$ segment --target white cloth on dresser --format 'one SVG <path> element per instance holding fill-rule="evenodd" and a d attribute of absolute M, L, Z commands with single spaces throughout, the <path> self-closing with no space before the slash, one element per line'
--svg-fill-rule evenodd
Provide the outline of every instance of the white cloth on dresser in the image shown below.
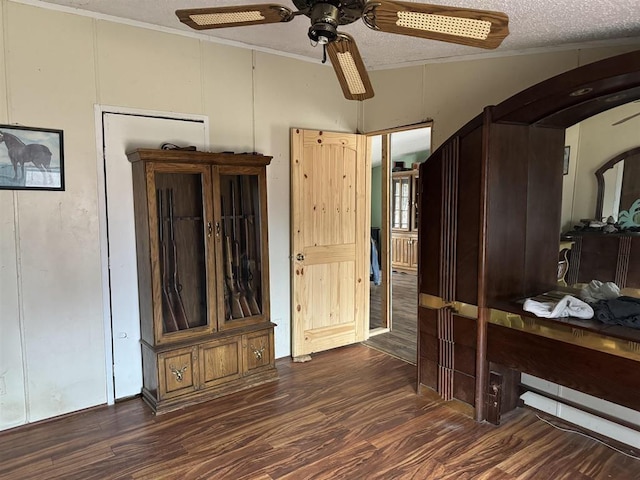
<path fill-rule="evenodd" d="M 580 292 L 580 298 L 586 302 L 590 303 L 594 303 L 601 300 L 608 300 L 617 298 L 621 295 L 619 287 L 614 282 L 603 282 L 596 280 L 592 280 L 591 282 L 583 287 Z"/>
<path fill-rule="evenodd" d="M 523 309 L 534 314 L 539 317 L 550 318 L 557 318 L 572 317 L 584 319 L 590 319 L 594 316 L 594 312 L 591 306 L 583 301 L 570 295 L 566 295 L 559 302 L 544 302 L 528 299 L 524 302 Z"/>

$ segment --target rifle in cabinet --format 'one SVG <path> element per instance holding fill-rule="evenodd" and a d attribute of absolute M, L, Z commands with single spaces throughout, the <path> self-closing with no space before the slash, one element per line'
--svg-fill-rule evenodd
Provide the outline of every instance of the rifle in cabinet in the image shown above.
<path fill-rule="evenodd" d="M 253 315 L 258 315 L 261 313 L 260 308 L 256 299 L 255 290 L 253 284 L 255 277 L 254 275 L 256 262 L 255 257 L 255 247 L 252 234 L 255 234 L 255 225 L 250 232 L 248 215 L 244 213 L 245 208 L 244 203 L 245 198 L 243 194 L 243 179 L 240 177 L 239 182 L 240 207 L 241 209 L 240 214 L 243 224 L 244 251 L 242 257 L 242 278 L 247 300 L 250 310 Z M 248 201 L 246 205 L 252 206 L 251 189 L 249 185 Z"/>
<path fill-rule="evenodd" d="M 241 257 L 239 249 L 238 233 L 237 223 L 238 217 L 236 207 L 235 182 L 230 184 L 231 190 L 232 216 L 232 233 L 233 255 L 233 261 L 235 272 L 235 286 L 239 293 L 238 296 L 239 301 L 244 317 L 252 316 L 252 312 L 248 302 L 246 292 L 241 277 L 242 270 L 241 265 Z"/>
<path fill-rule="evenodd" d="M 242 318 L 246 315 L 244 315 L 240 300 L 240 292 L 237 285 L 236 270 L 233 264 L 232 239 L 229 234 L 229 230 L 227 226 L 229 214 L 225 209 L 224 199 L 221 197 L 221 206 L 223 214 L 224 248 L 224 253 L 225 283 L 228 294 L 228 301 L 230 313 L 232 319 Z"/>
<path fill-rule="evenodd" d="M 161 189 L 157 189 L 158 215 L 159 240 L 160 254 L 160 265 L 162 285 L 162 310 L 164 331 L 168 333 L 177 331 L 179 330 L 178 323 L 173 310 L 169 294 L 169 284 L 167 264 L 168 264 L 168 254 L 164 230 L 164 196 Z"/>
<path fill-rule="evenodd" d="M 178 326 L 180 330 L 186 329 L 190 328 L 181 295 L 181 286 L 179 282 L 178 269 L 178 255 L 175 237 L 174 220 L 174 213 L 173 190 L 169 188 L 167 193 L 169 233 L 170 248 L 168 265 L 170 271 L 169 276 L 170 284 L 168 290 L 169 301 Z"/>

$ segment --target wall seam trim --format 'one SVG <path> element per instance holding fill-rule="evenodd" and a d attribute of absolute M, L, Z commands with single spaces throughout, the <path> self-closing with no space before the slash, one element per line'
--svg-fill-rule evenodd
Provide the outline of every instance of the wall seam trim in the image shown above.
<path fill-rule="evenodd" d="M 252 49 L 252 60 L 251 64 L 252 68 L 251 74 L 252 82 L 252 150 L 257 152 L 256 143 L 256 87 L 257 83 L 256 76 L 256 51 Z"/>
<path fill-rule="evenodd" d="M 23 293 L 22 272 L 21 268 L 22 264 L 21 260 L 19 211 L 18 204 L 18 191 L 13 191 L 14 219 L 14 240 L 16 252 L 15 260 L 16 262 L 16 280 L 18 311 L 18 318 L 20 337 L 21 355 L 23 374 L 23 387 L 25 402 L 25 423 L 30 423 L 29 376 L 26 350 L 27 350 L 25 330 Z"/>

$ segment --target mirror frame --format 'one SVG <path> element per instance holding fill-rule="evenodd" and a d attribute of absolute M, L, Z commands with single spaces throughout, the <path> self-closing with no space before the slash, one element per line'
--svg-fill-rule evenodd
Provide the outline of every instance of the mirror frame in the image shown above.
<path fill-rule="evenodd" d="M 602 215 L 604 196 L 604 191 L 605 187 L 604 180 L 604 173 L 618 163 L 628 157 L 640 154 L 640 146 L 638 146 L 621 153 L 612 158 L 603 164 L 595 173 L 597 184 L 597 197 L 595 218 L 599 220 L 602 219 Z"/>

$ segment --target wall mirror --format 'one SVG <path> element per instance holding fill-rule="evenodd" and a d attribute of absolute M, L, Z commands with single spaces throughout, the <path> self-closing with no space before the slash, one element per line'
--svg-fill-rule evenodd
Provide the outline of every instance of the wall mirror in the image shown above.
<path fill-rule="evenodd" d="M 636 147 L 619 154 L 605 162 L 595 173 L 598 188 L 597 195 L 596 213 L 595 218 L 600 219 L 605 219 L 611 216 L 618 221 L 621 227 L 626 228 L 640 227 L 640 147 Z"/>

